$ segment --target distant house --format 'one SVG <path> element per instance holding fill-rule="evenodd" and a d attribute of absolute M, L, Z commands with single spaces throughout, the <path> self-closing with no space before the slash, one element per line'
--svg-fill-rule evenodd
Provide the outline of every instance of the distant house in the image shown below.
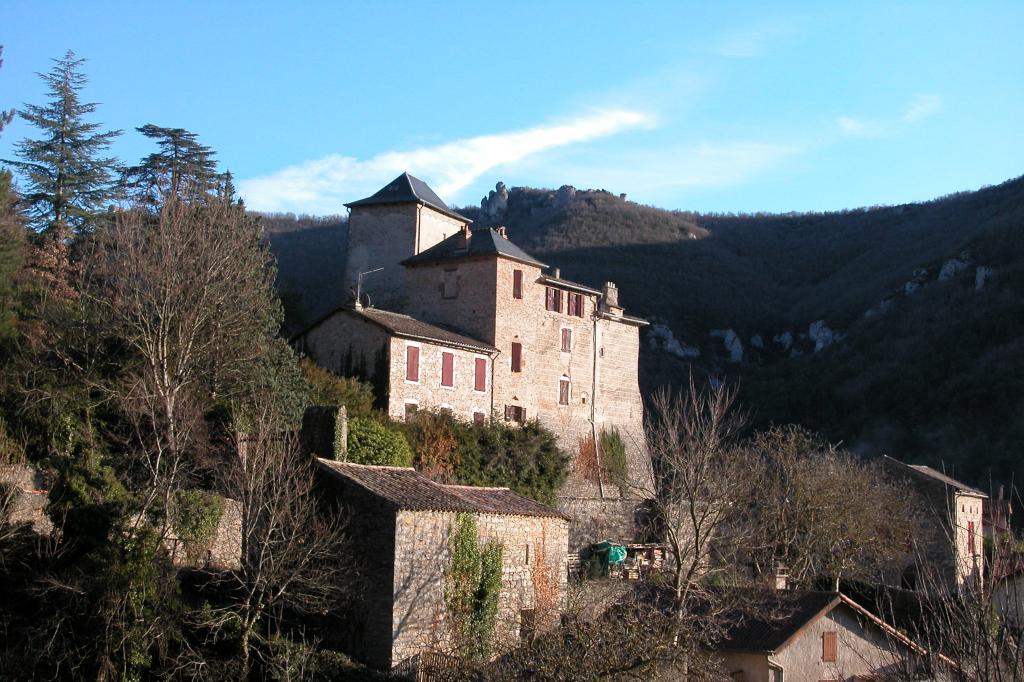
<path fill-rule="evenodd" d="M 327 370 L 371 380 L 392 419 L 412 418 L 420 410 L 444 411 L 466 421 L 502 420 L 513 424 L 535 419 L 555 434 L 561 448 L 572 456 L 570 473 L 559 495 L 560 507 L 573 517 L 573 545 L 577 547 L 610 537 L 625 541 L 636 535 L 636 516 L 642 512 L 641 493 L 653 490 L 653 475 L 643 432 L 643 407 L 638 384 L 639 332 L 648 322 L 626 314 L 614 282 L 597 289 L 569 280 L 515 244 L 503 228 L 472 228 L 470 220 L 453 211 L 423 182 L 405 172 L 372 196 L 347 204 L 350 210 L 345 281 L 352 294 L 350 303 L 331 312 L 294 337 L 295 347 Z M 618 438 L 625 453 L 625 473 L 605 462 L 602 444 Z"/>
<path fill-rule="evenodd" d="M 903 577 L 904 586 L 920 590 L 933 580 L 940 586 L 961 588 L 971 583 L 978 584 L 984 578 L 983 529 L 984 509 L 988 496 L 979 490 L 964 484 L 928 466 L 907 464 L 885 455 L 881 460 L 893 478 L 912 486 L 926 506 L 932 526 L 920 540 L 914 566 L 908 568 Z"/>
<path fill-rule="evenodd" d="M 723 673 L 734 682 L 794 682 L 885 679 L 886 674 L 915 670 L 926 650 L 842 593 L 794 590 L 778 590 L 766 605 L 767 615 L 744 618 L 729 628 L 716 649 Z"/>
<path fill-rule="evenodd" d="M 518 645 L 522 636 L 557 625 L 565 596 L 568 519 L 563 513 L 502 488 L 485 488 L 437 484 L 410 468 L 362 465 L 318 459 L 318 479 L 325 494 L 339 500 L 350 512 L 348 532 L 361 559 L 367 583 L 362 591 L 362 602 L 340 627 L 336 644 L 369 665 L 385 671 L 429 653 L 448 650 L 451 644 L 445 597 L 447 572 L 450 564 L 449 538 L 459 513 L 474 517 L 480 542 L 493 538 L 503 543 L 503 576 L 494 638 L 501 648 Z"/>

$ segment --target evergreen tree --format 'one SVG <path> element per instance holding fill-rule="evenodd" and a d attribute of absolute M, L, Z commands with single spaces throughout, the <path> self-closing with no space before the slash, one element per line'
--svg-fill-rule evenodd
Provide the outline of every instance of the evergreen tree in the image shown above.
<path fill-rule="evenodd" d="M 147 124 L 135 129 L 146 137 L 156 141 L 159 150 L 142 159 L 139 165 L 126 169 L 125 183 L 129 191 L 140 201 L 154 207 L 168 197 L 191 199 L 217 192 L 224 181 L 224 175 L 217 173 L 215 154 L 210 147 L 200 144 L 196 134 L 181 128 L 170 128 Z"/>
<path fill-rule="evenodd" d="M 80 102 L 79 95 L 88 78 L 79 71 L 84 59 L 77 59 L 70 49 L 63 58 L 54 60 L 56 65 L 48 74 L 39 74 L 49 87 L 50 101 L 45 106 L 27 105 L 19 114 L 43 133 L 39 139 L 25 139 L 15 147 L 21 160 L 9 162 L 23 175 L 26 182 L 25 200 L 31 208 L 32 224 L 37 230 L 52 232 L 58 239 L 89 230 L 91 221 L 104 204 L 114 198 L 112 178 L 117 165 L 115 159 L 101 156 L 120 131 L 99 132 L 100 124 L 86 122 L 84 118 L 94 112 L 97 104 Z"/>

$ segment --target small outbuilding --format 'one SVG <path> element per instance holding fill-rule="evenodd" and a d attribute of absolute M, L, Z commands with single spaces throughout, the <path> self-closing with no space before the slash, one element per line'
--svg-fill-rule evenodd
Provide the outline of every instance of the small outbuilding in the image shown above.
<path fill-rule="evenodd" d="M 452 617 L 448 614 L 452 587 L 452 537 L 460 523 L 474 527 L 479 545 L 496 542 L 501 544 L 501 578 L 492 638 L 494 655 L 518 645 L 523 637 L 557 625 L 565 597 L 569 518 L 564 513 L 506 489 L 438 484 L 411 468 L 364 465 L 318 459 L 318 480 L 325 494 L 340 501 L 348 511 L 348 533 L 361 564 L 365 583 L 361 591 L 361 603 L 339 627 L 337 645 L 372 667 L 388 671 L 430 653 L 462 655 L 454 642 Z"/>

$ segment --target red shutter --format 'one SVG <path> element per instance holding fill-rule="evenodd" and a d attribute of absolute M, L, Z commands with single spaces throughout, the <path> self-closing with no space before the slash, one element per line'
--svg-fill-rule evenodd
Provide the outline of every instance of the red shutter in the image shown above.
<path fill-rule="evenodd" d="M 449 352 L 442 352 L 442 362 L 441 385 L 445 387 L 449 387 L 453 386 L 453 375 L 454 355 Z"/>
<path fill-rule="evenodd" d="M 474 389 L 481 392 L 486 391 L 486 379 L 487 361 L 482 358 L 477 358 L 475 362 Z"/>
<path fill-rule="evenodd" d="M 570 329 L 561 329 L 561 352 L 571 352 L 571 337 L 572 333 Z"/>
<path fill-rule="evenodd" d="M 473 417 L 473 423 L 476 425 L 485 425 L 486 415 L 482 412 L 474 412 Z"/>
<path fill-rule="evenodd" d="M 523 271 L 516 269 L 513 273 L 513 298 L 518 299 L 522 299 Z"/>
<path fill-rule="evenodd" d="M 521 372 L 522 350 L 521 343 L 513 342 L 511 346 L 511 372 Z"/>
<path fill-rule="evenodd" d="M 577 307 L 578 303 L 577 294 L 569 293 L 568 296 L 568 302 L 567 311 L 568 315 L 573 316 L 578 316 L 578 309 Z"/>
<path fill-rule="evenodd" d="M 562 311 L 562 291 L 558 290 L 554 290 L 554 299 L 555 305 L 554 309 L 557 313 Z"/>
<path fill-rule="evenodd" d="M 555 305 L 554 300 L 555 290 L 549 287 L 547 287 L 545 291 L 546 296 L 545 301 L 546 306 L 546 310 L 555 310 Z"/>
<path fill-rule="evenodd" d="M 975 527 L 974 521 L 968 521 L 968 550 L 970 555 L 974 556 L 976 552 Z"/>
<path fill-rule="evenodd" d="M 822 658 L 823 662 L 837 662 L 837 636 L 836 632 L 826 632 L 822 634 Z"/>
<path fill-rule="evenodd" d="M 419 365 L 419 348 L 415 346 L 407 346 L 407 372 L 406 379 L 409 381 L 418 381 Z"/>
<path fill-rule="evenodd" d="M 562 378 L 559 383 L 559 405 L 568 405 L 570 398 L 570 380 Z"/>

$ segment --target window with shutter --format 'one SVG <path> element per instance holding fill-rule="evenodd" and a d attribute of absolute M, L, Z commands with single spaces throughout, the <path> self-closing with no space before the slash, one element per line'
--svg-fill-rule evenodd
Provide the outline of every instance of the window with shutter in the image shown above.
<path fill-rule="evenodd" d="M 559 405 L 568 405 L 570 400 L 570 380 L 566 377 L 562 377 L 559 382 Z"/>
<path fill-rule="evenodd" d="M 826 632 L 822 634 L 822 658 L 823 662 L 837 662 L 837 636 L 836 632 Z"/>
<path fill-rule="evenodd" d="M 571 352 L 572 340 L 572 333 L 571 329 L 564 329 L 564 327 L 561 331 L 561 352 Z"/>
<path fill-rule="evenodd" d="M 550 311 L 561 312 L 562 308 L 562 291 L 547 286 L 546 291 L 546 309 Z"/>
<path fill-rule="evenodd" d="M 454 361 L 454 355 L 450 352 L 442 352 L 442 358 L 441 381 L 441 386 L 446 387 L 453 387 Z"/>
<path fill-rule="evenodd" d="M 474 390 L 480 392 L 486 391 L 487 379 L 487 360 L 483 358 L 476 358 L 474 365 Z"/>
<path fill-rule="evenodd" d="M 513 342 L 511 345 L 511 372 L 521 372 L 522 366 L 522 348 L 521 344 L 517 342 Z"/>
<path fill-rule="evenodd" d="M 482 412 L 473 412 L 473 423 L 476 425 L 481 426 L 485 424 L 486 418 L 485 414 Z"/>
<path fill-rule="evenodd" d="M 418 382 L 419 378 L 419 347 L 415 346 L 407 346 L 407 367 L 406 380 L 412 382 Z"/>
<path fill-rule="evenodd" d="M 583 317 L 584 311 L 583 294 L 570 294 L 574 302 L 573 311 L 569 314 L 579 317 Z"/>
<path fill-rule="evenodd" d="M 522 424 L 525 420 L 525 410 L 522 406 L 510 405 L 505 405 L 505 417 L 506 421 L 513 421 Z"/>
<path fill-rule="evenodd" d="M 976 553 L 976 539 L 975 537 L 976 533 L 974 521 L 968 521 L 968 552 L 973 557 Z"/>
<path fill-rule="evenodd" d="M 518 269 L 513 271 L 513 299 L 523 299 L 523 271 Z"/>

